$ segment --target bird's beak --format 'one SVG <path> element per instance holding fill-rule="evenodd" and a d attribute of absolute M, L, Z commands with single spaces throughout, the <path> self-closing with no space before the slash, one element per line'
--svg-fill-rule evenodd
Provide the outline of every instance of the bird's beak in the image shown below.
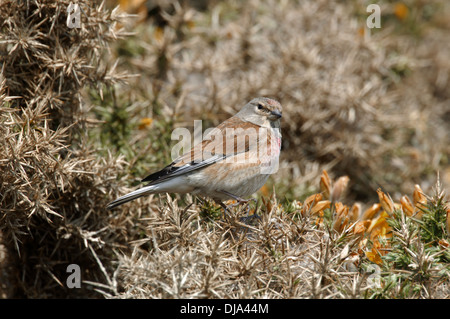
<path fill-rule="evenodd" d="M 282 113 L 276 110 L 275 110 L 271 112 L 270 118 L 274 120 L 276 120 L 282 117 Z"/>

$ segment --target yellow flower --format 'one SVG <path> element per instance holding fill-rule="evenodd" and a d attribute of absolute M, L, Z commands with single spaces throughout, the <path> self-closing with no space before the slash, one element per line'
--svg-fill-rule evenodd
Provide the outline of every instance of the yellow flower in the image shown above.
<path fill-rule="evenodd" d="M 139 130 L 142 130 L 148 127 L 152 124 L 153 120 L 152 118 L 146 118 L 148 117 L 141 119 L 138 127 Z"/>
<path fill-rule="evenodd" d="M 371 240 L 379 235 L 381 235 L 386 238 L 391 236 L 390 231 L 390 227 L 387 222 L 386 220 L 389 216 L 387 212 L 382 212 L 378 218 L 372 220 L 372 221 L 367 231 L 370 233 Z"/>
<path fill-rule="evenodd" d="M 372 250 L 370 251 L 365 252 L 367 258 L 371 261 L 379 265 L 383 264 L 382 263 L 381 255 L 381 251 L 380 251 L 382 248 L 381 244 L 377 239 L 373 244 Z"/>

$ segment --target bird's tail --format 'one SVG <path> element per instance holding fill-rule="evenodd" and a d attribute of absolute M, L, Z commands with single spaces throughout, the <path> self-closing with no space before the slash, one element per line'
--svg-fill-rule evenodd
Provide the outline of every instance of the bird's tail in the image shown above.
<path fill-rule="evenodd" d="M 135 191 L 129 193 L 111 202 L 107 205 L 107 209 L 110 210 L 125 203 L 146 195 L 159 192 L 156 189 L 155 185 L 150 185 L 141 188 Z"/>

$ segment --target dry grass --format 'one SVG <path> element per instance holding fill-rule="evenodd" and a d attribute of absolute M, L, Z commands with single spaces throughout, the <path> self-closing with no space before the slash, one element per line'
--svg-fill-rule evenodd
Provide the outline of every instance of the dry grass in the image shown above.
<path fill-rule="evenodd" d="M 450 182 L 449 113 L 450 72 L 449 5 L 442 0 L 404 2 L 407 10 L 389 2 L 380 2 L 383 16 L 381 30 L 365 30 L 366 7 L 359 2 L 213 1 L 201 7 L 174 1 L 164 7 L 150 6 L 150 13 L 138 6 L 139 19 L 132 19 L 103 5 L 82 0 L 81 29 L 69 29 L 66 24 L 68 1 L 2 1 L 0 7 L 0 292 L 3 297 L 226 298 L 449 298 L 449 205 L 444 193 Z M 220 209 L 209 202 L 201 204 L 191 196 L 150 196 L 108 213 L 104 208 L 107 202 L 137 185 L 142 176 L 170 161 L 171 133 L 176 126 L 192 127 L 194 120 L 203 119 L 203 129 L 218 124 L 254 96 L 271 96 L 283 104 L 283 146 L 280 170 L 262 190 L 256 218 L 246 220 L 237 208 L 230 217 L 222 218 Z M 82 267 L 82 289 L 68 289 L 66 267 L 73 263 Z M 380 286 L 373 286 L 373 269 L 380 269 Z M 124 32 L 121 26 L 133 31 L 135 35 Z M 439 171 L 441 185 L 435 181 Z"/>

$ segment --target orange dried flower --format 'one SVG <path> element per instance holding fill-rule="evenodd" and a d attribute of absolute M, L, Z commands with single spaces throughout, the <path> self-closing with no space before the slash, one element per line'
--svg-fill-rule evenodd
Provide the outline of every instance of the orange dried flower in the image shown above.
<path fill-rule="evenodd" d="M 339 232 L 343 232 L 347 227 L 350 221 L 349 217 L 347 216 L 345 216 L 342 221 L 341 224 L 341 228 L 340 226 Z"/>
<path fill-rule="evenodd" d="M 142 118 L 140 121 L 138 128 L 140 130 L 142 130 L 148 127 L 152 124 L 153 120 L 154 119 L 150 118 L 145 117 L 147 118 Z"/>
<path fill-rule="evenodd" d="M 337 202 L 334 204 L 335 208 L 335 214 L 338 216 L 345 214 L 345 211 L 346 209 L 348 213 L 348 208 L 347 206 L 340 202 Z"/>
<path fill-rule="evenodd" d="M 119 0 L 119 5 L 122 10 L 129 13 L 134 13 L 139 7 L 144 6 L 145 6 L 145 0 Z"/>
<path fill-rule="evenodd" d="M 349 214 L 351 222 L 356 222 L 358 219 L 361 213 L 361 205 L 359 203 L 355 203 L 352 207 Z"/>
<path fill-rule="evenodd" d="M 311 214 L 315 214 L 319 212 L 319 211 L 323 211 L 325 209 L 330 208 L 330 206 L 331 202 L 328 200 L 323 200 L 325 201 L 320 201 L 315 204 L 311 209 Z"/>
<path fill-rule="evenodd" d="M 146 0 L 119 0 L 119 5 L 121 10 L 125 12 L 138 15 L 138 21 L 141 22 L 145 20 L 148 14 L 148 10 L 146 4 Z"/>
<path fill-rule="evenodd" d="M 186 21 L 186 25 L 188 29 L 192 29 L 194 28 L 196 24 L 195 25 L 195 21 L 191 20 L 187 20 L 189 21 Z"/>
<path fill-rule="evenodd" d="M 394 7 L 394 15 L 400 20 L 405 20 L 409 13 L 409 9 L 408 8 L 404 3 L 400 2 L 398 3 L 396 3 Z"/>
<path fill-rule="evenodd" d="M 325 199 L 329 199 L 330 198 L 331 190 L 331 180 L 326 170 L 323 170 L 320 180 L 320 189 Z"/>
<path fill-rule="evenodd" d="M 389 216 L 386 211 L 381 212 L 379 217 L 372 221 L 367 231 L 370 235 L 370 239 L 373 243 L 372 250 L 369 252 L 365 252 L 368 259 L 380 265 L 382 261 L 381 257 L 387 253 L 387 250 L 390 245 L 389 241 L 384 242 L 384 241 L 392 237 L 391 229 L 386 220 Z M 383 240 L 383 244 L 382 245 L 381 240 Z"/>
<path fill-rule="evenodd" d="M 156 27 L 154 31 L 154 35 L 155 39 L 159 42 L 162 42 L 164 35 L 164 30 L 163 28 L 158 26 L 159 27 Z"/>
<path fill-rule="evenodd" d="M 366 257 L 371 261 L 379 265 L 383 264 L 382 263 L 381 254 L 380 250 L 381 246 L 380 242 L 377 239 L 373 244 L 372 250 L 367 252 L 365 252 Z"/>
<path fill-rule="evenodd" d="M 340 199 L 344 194 L 347 189 L 349 178 L 348 176 L 343 176 L 339 178 L 333 186 L 331 195 L 331 199 L 332 201 L 336 201 Z"/>
<path fill-rule="evenodd" d="M 440 239 L 438 242 L 441 247 L 445 249 L 449 247 L 450 247 L 450 243 L 444 239 Z"/>
<path fill-rule="evenodd" d="M 358 30 L 358 34 L 360 37 L 364 37 L 365 33 L 365 27 L 360 27 Z"/>
<path fill-rule="evenodd" d="M 333 224 L 333 229 L 339 232 L 342 232 L 349 221 L 348 213 L 349 209 L 348 206 L 344 205 L 340 202 L 336 202 L 338 203 L 335 203 L 335 218 Z"/>
<path fill-rule="evenodd" d="M 422 208 L 427 204 L 427 200 L 421 188 L 417 183 L 415 186 L 415 189 L 413 193 L 413 202 L 415 207 L 417 208 L 415 217 L 419 219 L 421 219 L 423 213 L 421 209 Z"/>
<path fill-rule="evenodd" d="M 387 234 L 390 232 L 390 227 L 387 222 L 386 220 L 389 216 L 387 212 L 381 212 L 379 217 L 375 219 L 373 219 L 367 231 L 370 235 L 371 239 L 375 238 L 376 236 L 381 235 L 385 237 L 391 237 Z"/>
<path fill-rule="evenodd" d="M 422 205 L 426 205 L 427 201 L 426 197 L 420 186 L 417 184 L 416 183 L 415 188 L 413 195 L 413 201 L 415 206 L 418 207 L 418 208 L 424 206 Z"/>
<path fill-rule="evenodd" d="M 262 186 L 260 190 L 263 196 L 264 196 L 268 197 L 269 195 L 269 190 L 266 184 Z"/>
<path fill-rule="evenodd" d="M 322 211 L 320 211 L 318 215 L 320 216 L 316 219 L 315 224 L 317 226 L 318 226 L 322 225 L 324 217 L 324 212 Z"/>
<path fill-rule="evenodd" d="M 366 220 L 364 221 L 358 221 L 355 226 L 353 230 L 353 233 L 356 235 L 363 236 L 366 231 L 366 230 L 369 226 L 370 225 L 370 221 Z"/>
<path fill-rule="evenodd" d="M 377 191 L 379 199 L 379 201 L 384 211 L 388 213 L 391 216 L 394 210 L 394 204 L 391 198 L 388 196 L 379 188 Z"/>
<path fill-rule="evenodd" d="M 375 204 L 374 204 L 369 208 L 365 211 L 361 217 L 361 220 L 371 220 L 381 209 L 381 205 L 377 203 Z"/>
<path fill-rule="evenodd" d="M 404 195 L 400 200 L 401 206 L 402 211 L 408 216 L 412 216 L 414 213 L 414 207 L 411 201 L 408 196 Z"/>
<path fill-rule="evenodd" d="M 314 194 L 309 196 L 304 202 L 302 210 L 302 214 L 304 215 L 310 213 L 311 210 L 313 206 L 314 206 L 321 201 L 323 197 L 322 194 L 318 193 L 320 194 Z"/>

